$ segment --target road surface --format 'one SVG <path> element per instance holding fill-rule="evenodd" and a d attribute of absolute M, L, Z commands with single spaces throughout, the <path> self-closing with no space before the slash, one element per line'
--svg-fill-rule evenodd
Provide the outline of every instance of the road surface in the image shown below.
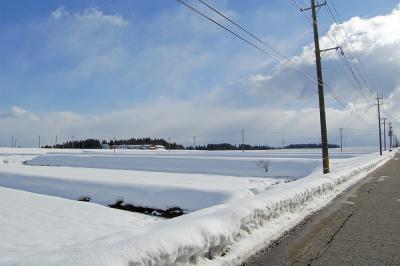
<path fill-rule="evenodd" d="M 269 246 L 258 252 L 241 265 L 244 266 L 271 265 L 400 265 L 400 153 L 382 167 L 373 172 L 366 178 L 334 200 L 328 207 L 309 217 L 303 223 Z"/>

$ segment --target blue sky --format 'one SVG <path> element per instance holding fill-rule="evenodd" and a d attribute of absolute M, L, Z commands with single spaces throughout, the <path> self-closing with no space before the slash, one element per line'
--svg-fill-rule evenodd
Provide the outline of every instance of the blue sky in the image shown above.
<path fill-rule="evenodd" d="M 87 136 L 91 133 L 76 128 L 46 123 L 44 117 L 55 116 L 67 113 L 85 120 L 89 117 L 101 120 L 109 114 L 125 112 L 131 110 L 144 115 L 146 107 L 160 112 L 146 119 L 172 120 L 175 114 L 167 107 L 173 105 L 184 113 L 185 107 L 195 109 L 201 107 L 207 110 L 217 109 L 228 116 L 230 110 L 240 110 L 244 113 L 256 110 L 277 109 L 284 111 L 300 112 L 317 106 L 315 88 L 306 83 L 305 79 L 289 69 L 275 75 L 279 65 L 276 60 L 263 54 L 225 32 L 173 0 L 93 1 L 25 1 L 1 1 L 0 16 L 0 70 L 0 112 L 6 117 L 17 109 L 39 118 L 34 128 L 36 134 L 49 131 L 47 127 L 56 128 L 50 135 L 58 134 Z M 262 0 L 240 1 L 221 1 L 209 2 L 289 57 L 301 56 L 312 41 L 311 25 L 292 1 L 266 1 Z M 353 1 L 335 0 L 335 4 L 344 22 L 358 16 L 366 20 L 382 15 L 389 15 L 398 5 L 398 1 Z M 388 98 L 397 87 L 397 80 L 388 78 L 398 73 L 392 71 L 378 71 L 382 68 L 373 61 L 372 53 L 365 56 L 367 71 L 373 72 L 376 83 L 382 85 L 382 94 Z M 328 79 L 346 102 L 356 104 L 359 97 L 352 92 L 348 93 L 343 81 L 339 76 L 339 64 L 333 59 L 327 58 L 325 67 Z M 197 133 L 168 128 L 155 129 L 145 125 L 138 135 L 163 136 L 172 134 L 190 136 Z M 321 9 L 320 18 L 321 37 L 327 32 L 332 23 L 326 12 Z M 109 137 L 127 129 L 105 130 L 98 126 L 94 135 Z M 210 122 L 209 131 L 228 132 L 235 130 L 234 125 L 219 127 Z M 252 84 L 269 75 L 274 75 L 273 81 L 266 85 Z M 188 127 L 186 118 L 178 118 L 177 128 Z M 327 98 L 328 107 L 340 109 L 335 101 Z M 313 66 L 305 64 L 304 70 L 313 75 Z M 21 127 L 17 126 L 6 134 L 14 134 Z M 197 7 L 202 7 L 197 1 L 187 1 Z M 139 122 L 134 120 L 130 128 L 134 128 Z M 135 135 L 124 132 L 123 136 Z M 280 131 L 284 126 L 276 126 Z M 302 4 L 309 1 L 298 1 Z M 238 128 L 246 126 L 238 124 Z"/>

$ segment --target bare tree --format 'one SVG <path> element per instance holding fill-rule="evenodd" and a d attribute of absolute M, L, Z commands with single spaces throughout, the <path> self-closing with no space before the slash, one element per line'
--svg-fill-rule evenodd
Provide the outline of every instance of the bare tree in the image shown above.
<path fill-rule="evenodd" d="M 270 164 L 270 162 L 266 160 L 259 160 L 255 162 L 257 166 L 258 166 L 264 169 L 266 173 L 267 172 L 268 172 Z"/>

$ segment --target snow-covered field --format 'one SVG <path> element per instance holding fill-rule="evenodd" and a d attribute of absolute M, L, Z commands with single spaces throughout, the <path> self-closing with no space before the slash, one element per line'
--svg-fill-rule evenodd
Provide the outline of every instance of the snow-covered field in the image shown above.
<path fill-rule="evenodd" d="M 60 150 L 0 148 L 0 256 L 0 264 L 67 265 L 163 265 L 196 263 L 201 264 L 231 264 L 238 261 L 255 248 L 277 237 L 283 232 L 293 226 L 309 213 L 322 207 L 343 190 L 389 159 L 393 153 L 386 153 L 381 157 L 369 149 L 350 149 L 343 152 L 331 150 L 332 174 L 321 175 L 320 150 L 285 150 L 244 152 L 238 151 L 143 151 L 121 150 Z M 114 203 L 118 200 L 138 206 L 166 209 L 170 207 L 179 207 L 190 213 L 183 216 L 168 220 L 117 210 L 102 206 Z M 268 174 L 255 163 L 266 160 L 270 162 Z M 75 201 L 83 196 L 90 197 L 91 203 Z"/>

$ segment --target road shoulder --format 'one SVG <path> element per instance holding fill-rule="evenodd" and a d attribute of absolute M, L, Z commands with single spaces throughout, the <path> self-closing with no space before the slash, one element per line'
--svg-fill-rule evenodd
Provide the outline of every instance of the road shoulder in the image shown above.
<path fill-rule="evenodd" d="M 341 194 L 325 208 L 307 217 L 303 222 L 267 247 L 261 250 L 246 260 L 242 265 L 347 265 L 383 265 L 387 264 L 394 265 L 400 265 L 400 222 L 400 201 L 396 200 L 400 198 L 400 157 L 398 153 L 393 159 Z"/>

